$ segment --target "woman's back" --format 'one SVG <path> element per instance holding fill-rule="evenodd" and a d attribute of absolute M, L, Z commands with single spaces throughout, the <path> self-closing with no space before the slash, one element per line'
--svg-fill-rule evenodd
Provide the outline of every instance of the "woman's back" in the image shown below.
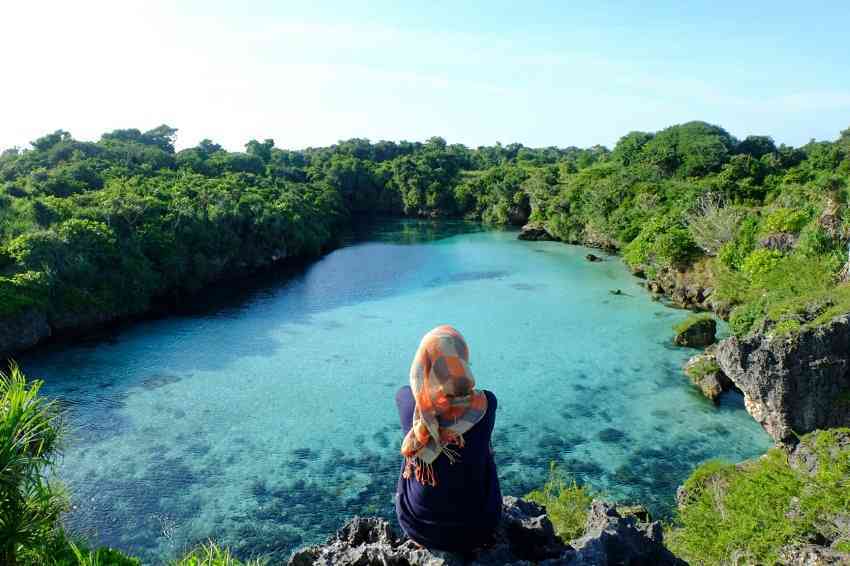
<path fill-rule="evenodd" d="M 453 448 L 460 456 L 453 464 L 444 454 L 433 462 L 434 476 L 439 479 L 436 486 L 424 484 L 412 477 L 403 478 L 404 466 L 398 484 L 396 507 L 400 524 L 409 537 L 428 547 L 454 551 L 467 551 L 483 544 L 489 539 L 499 520 L 501 512 L 501 495 L 490 443 L 498 400 L 490 391 L 484 391 L 487 398 L 487 411 L 483 418 L 463 435 L 463 447 Z M 411 429 L 415 406 L 415 401 L 411 388 L 407 385 L 398 391 L 396 399 L 403 435 Z"/>

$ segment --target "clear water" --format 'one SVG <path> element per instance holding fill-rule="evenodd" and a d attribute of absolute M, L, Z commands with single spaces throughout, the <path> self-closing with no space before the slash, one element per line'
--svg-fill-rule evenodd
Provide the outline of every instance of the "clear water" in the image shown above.
<path fill-rule="evenodd" d="M 601 263 L 585 262 L 586 249 L 555 243 L 518 241 L 514 232 L 484 231 L 474 225 L 388 222 L 369 228 L 346 246 L 306 267 L 212 290 L 201 304 L 190 305 L 182 315 L 131 325 L 112 336 L 39 350 L 21 361 L 27 371 L 46 380 L 45 392 L 62 400 L 69 410 L 71 429 L 61 470 L 75 504 L 65 523 L 95 542 L 133 551 L 154 564 L 212 536 L 244 556 L 263 554 L 284 558 L 294 547 L 325 538 L 355 513 L 393 516 L 392 496 L 399 467 L 400 430 L 393 400 L 396 389 L 407 382 L 408 365 L 422 334 L 437 324 L 454 323 L 466 336 L 479 386 L 494 391 L 500 400 L 494 443 L 504 494 L 523 494 L 544 481 L 551 460 L 613 498 L 645 502 L 659 513 L 671 509 L 676 486 L 695 465 L 709 458 L 743 459 L 762 453 L 770 441 L 733 395 L 715 408 L 690 386 L 679 370 L 691 351 L 670 347 L 671 325 L 687 315 L 652 300 L 616 257 Z"/>

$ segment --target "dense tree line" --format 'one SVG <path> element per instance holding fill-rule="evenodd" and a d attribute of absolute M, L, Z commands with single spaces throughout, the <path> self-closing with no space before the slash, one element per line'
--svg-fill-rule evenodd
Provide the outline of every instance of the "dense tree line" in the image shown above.
<path fill-rule="evenodd" d="M 435 137 L 423 142 L 376 142 L 356 138 L 328 147 L 293 151 L 276 148 L 272 139 L 248 141 L 243 152 L 227 152 L 209 139 L 176 153 L 174 146 L 176 130 L 164 125 L 146 132 L 130 129 L 106 133 L 96 142 L 83 142 L 60 130 L 33 141 L 30 149 L 5 151 L 0 157 L 0 316 L 7 317 L 32 309 L 46 313 L 52 326 L 62 328 L 145 310 L 154 299 L 189 293 L 216 279 L 286 257 L 315 255 L 328 247 L 353 214 L 463 217 L 498 224 L 538 223 L 557 239 L 621 249 L 629 265 L 651 277 L 664 270 L 686 269 L 695 262 L 708 263 L 707 278 L 741 333 L 770 318 L 788 327 L 807 322 L 789 315 L 803 296 L 821 300 L 823 313 L 841 302 L 841 290 L 833 284 L 845 260 L 845 206 L 850 174 L 850 129 L 835 142 L 814 142 L 799 148 L 778 146 L 766 135 L 737 140 L 721 127 L 694 121 L 654 133 L 632 132 L 622 137 L 611 152 L 605 148 L 528 148 L 518 144 L 468 148 Z M 807 276 L 791 293 L 782 291 L 786 276 L 805 264 Z"/>

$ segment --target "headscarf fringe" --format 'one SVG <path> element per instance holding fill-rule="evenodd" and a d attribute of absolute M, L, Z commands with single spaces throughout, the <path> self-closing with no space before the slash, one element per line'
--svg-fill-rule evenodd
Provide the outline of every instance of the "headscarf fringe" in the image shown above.
<path fill-rule="evenodd" d="M 413 475 L 421 484 L 436 487 L 437 483 L 436 475 L 432 465 L 417 457 L 407 457 L 405 460 L 405 467 L 402 475 L 405 479 L 409 479 Z"/>

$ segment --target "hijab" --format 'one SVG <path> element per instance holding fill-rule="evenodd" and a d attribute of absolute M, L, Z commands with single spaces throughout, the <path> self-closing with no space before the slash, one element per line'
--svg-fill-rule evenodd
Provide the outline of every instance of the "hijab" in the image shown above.
<path fill-rule="evenodd" d="M 415 402 L 412 426 L 402 442 L 401 452 L 406 461 L 403 475 L 406 479 L 413 476 L 424 485 L 436 486 L 437 480 L 432 463 L 443 453 L 453 464 L 459 457 L 459 453 L 449 446 L 464 447 L 463 435 L 483 418 L 487 410 L 487 399 L 484 393 L 475 389 L 475 381 L 468 363 L 470 350 L 460 332 L 448 325 L 442 325 L 428 332 L 422 339 L 411 366 L 409 379 Z"/>

